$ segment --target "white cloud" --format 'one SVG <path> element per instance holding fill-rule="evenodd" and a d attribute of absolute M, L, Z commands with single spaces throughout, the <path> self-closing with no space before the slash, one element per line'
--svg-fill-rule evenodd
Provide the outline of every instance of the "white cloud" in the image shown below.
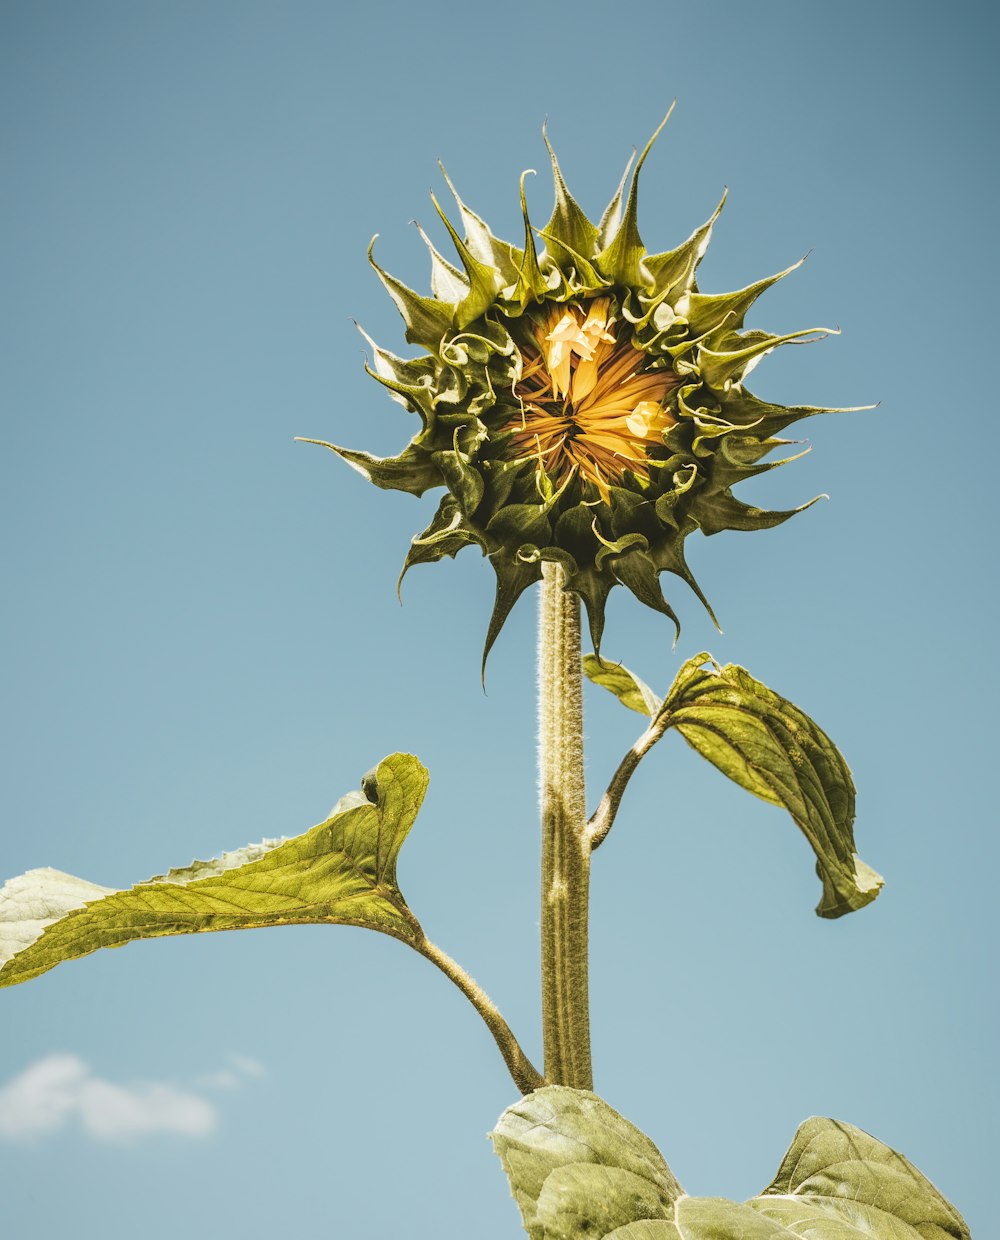
<path fill-rule="evenodd" d="M 62 1130 L 76 1120 L 87 1134 L 101 1141 L 130 1141 L 156 1132 L 191 1137 L 205 1137 L 214 1130 L 219 1117 L 217 1107 L 196 1092 L 167 1083 L 145 1082 L 122 1085 L 96 1076 L 82 1059 L 70 1053 L 51 1054 L 32 1064 L 0 1088 L 0 1141 L 30 1142 Z M 254 1060 L 233 1055 L 229 1067 L 199 1078 L 198 1086 L 233 1089 L 243 1084 L 247 1078 L 261 1076 L 264 1068 Z"/>

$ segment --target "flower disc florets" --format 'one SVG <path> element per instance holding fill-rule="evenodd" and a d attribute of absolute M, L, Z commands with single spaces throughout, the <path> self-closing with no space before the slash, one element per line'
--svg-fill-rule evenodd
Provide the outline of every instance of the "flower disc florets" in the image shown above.
<path fill-rule="evenodd" d="M 595 226 L 569 193 L 550 144 L 556 205 L 545 229 L 532 228 L 521 188 L 525 235 L 522 249 L 502 240 L 453 192 L 464 233 L 461 237 L 434 200 L 458 254 L 460 270 L 431 246 L 432 297 L 421 296 L 371 262 L 404 317 L 407 339 L 427 352 L 405 360 L 373 344 L 375 376 L 423 425 L 400 456 L 385 458 L 326 444 L 378 486 L 419 494 L 438 485 L 448 490 L 428 528 L 414 539 L 403 567 L 437 560 L 474 543 L 490 558 L 498 589 L 486 641 L 487 654 L 518 596 L 540 577 L 544 560 L 562 565 L 568 588 L 584 599 L 595 649 L 600 643 L 607 595 L 622 583 L 642 602 L 678 621 L 659 588 L 664 570 L 682 577 L 708 606 L 684 559 L 683 542 L 688 533 L 768 528 L 802 510 L 766 511 L 734 499 L 732 485 L 785 462 L 762 459 L 785 441 L 774 436 L 789 424 L 825 409 L 771 405 L 748 393 L 742 381 L 760 358 L 783 343 L 826 335 L 826 328 L 781 335 L 742 330 L 745 314 L 758 296 L 787 271 L 730 294 L 703 294 L 694 277 L 722 206 L 679 247 L 647 255 L 636 223 L 638 175 L 659 129 Z"/>

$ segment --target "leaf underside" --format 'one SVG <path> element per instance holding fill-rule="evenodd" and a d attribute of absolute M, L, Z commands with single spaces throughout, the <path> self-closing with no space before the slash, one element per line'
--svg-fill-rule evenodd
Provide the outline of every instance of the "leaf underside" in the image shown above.
<path fill-rule="evenodd" d="M 773 1182 L 759 1195 L 742 1204 L 724 1199 L 688 1197 L 651 1141 L 593 1093 L 547 1085 L 505 1111 L 491 1135 L 531 1240 L 863 1240 L 971 1240 L 963 1219 L 930 1182 L 902 1156 L 856 1127 L 829 1119 L 811 1118 L 800 1126 Z"/>
<path fill-rule="evenodd" d="M 412 755 L 396 754 L 385 759 L 365 779 L 362 790 L 344 796 L 325 821 L 304 834 L 288 840 L 271 840 L 158 876 L 124 891 L 101 887 L 51 869 L 36 869 L 7 882 L 0 891 L 0 987 L 34 978 L 62 962 L 139 939 L 198 932 L 294 924 L 349 924 L 375 929 L 414 945 L 422 934 L 396 883 L 396 859 L 423 799 L 428 780 L 426 769 Z"/>

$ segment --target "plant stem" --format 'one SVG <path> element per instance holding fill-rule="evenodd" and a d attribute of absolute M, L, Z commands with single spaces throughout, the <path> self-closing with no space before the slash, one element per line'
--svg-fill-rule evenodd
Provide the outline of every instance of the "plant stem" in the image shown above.
<path fill-rule="evenodd" d="M 524 1094 L 528 1093 L 546 1083 L 528 1059 L 513 1033 L 494 1003 L 469 974 L 441 949 L 427 939 L 421 932 L 419 941 L 415 944 L 419 952 L 445 974 L 466 996 L 483 1019 L 493 1036 L 517 1088 Z"/>
<path fill-rule="evenodd" d="M 583 755 L 580 614 L 579 597 L 564 590 L 565 574 L 559 565 L 544 563 L 539 618 L 539 755 L 542 843 L 541 942 L 542 957 L 542 1005 L 545 1077 L 550 1083 L 592 1089 L 588 981 L 588 905 L 591 844 L 587 836 Z"/>
<path fill-rule="evenodd" d="M 662 709 L 622 760 L 600 804 L 588 823 L 587 832 L 591 850 L 597 849 L 604 840 L 612 827 L 628 782 L 644 756 L 663 736 L 671 722 L 671 712 Z"/>

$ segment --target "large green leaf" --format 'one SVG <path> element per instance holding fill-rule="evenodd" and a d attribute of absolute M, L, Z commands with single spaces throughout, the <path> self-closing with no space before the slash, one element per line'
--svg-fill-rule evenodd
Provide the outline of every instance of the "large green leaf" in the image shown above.
<path fill-rule="evenodd" d="M 828 1119 L 810 1119 L 800 1127 L 773 1183 L 760 1195 L 743 1204 L 720 1198 L 695 1198 L 685 1194 L 657 1149 L 647 1137 L 595 1095 L 559 1086 L 548 1086 L 535 1091 L 504 1112 L 491 1135 L 531 1240 L 863 1240 L 969 1240 L 969 1232 L 960 1215 L 906 1159 L 859 1129 Z"/>
<path fill-rule="evenodd" d="M 415 757 L 397 753 L 383 760 L 364 780 L 361 789 L 342 798 L 326 821 L 292 840 L 270 840 L 152 878 L 126 891 L 102 887 L 51 869 L 32 870 L 0 888 L 0 987 L 28 980 L 63 962 L 105 947 L 118 947 L 137 939 L 196 932 L 290 924 L 329 923 L 364 926 L 416 945 L 423 936 L 396 883 L 397 856 L 422 802 L 428 780 L 427 771 Z"/>
<path fill-rule="evenodd" d="M 505 1111 L 490 1136 L 511 1183 L 512 1191 L 532 1240 L 558 1235 L 584 1235 L 581 1212 L 601 1211 L 605 1230 L 594 1229 L 590 1234 L 597 1237 L 637 1217 L 662 1217 L 683 1191 L 652 1141 L 593 1093 L 560 1086 L 543 1086 Z M 578 1217 L 576 1223 L 561 1230 L 556 1221 L 565 1209 Z M 635 1215 L 636 1201 L 649 1202 L 650 1215 Z"/>
<path fill-rule="evenodd" d="M 851 1125 L 827 1119 L 811 1118 L 800 1126 L 773 1183 L 748 1205 L 793 1234 L 820 1237 L 875 1236 L 889 1240 L 969 1240 L 969 1231 L 961 1215 L 908 1160 L 867 1133 Z M 845 1224 L 839 1231 L 830 1220 Z"/>
<path fill-rule="evenodd" d="M 821 917 L 834 918 L 866 906 L 877 897 L 884 880 L 858 857 L 854 842 L 855 788 L 847 762 L 825 732 L 801 710 L 736 665 L 719 666 L 704 652 L 683 664 L 665 700 L 660 702 L 637 677 L 622 666 L 611 666 L 589 655 L 584 661 L 584 672 L 631 708 L 652 717 L 651 731 L 655 739 L 675 727 L 693 748 L 735 782 L 758 797 L 788 811 L 813 848 L 824 893 L 816 911 Z"/>

